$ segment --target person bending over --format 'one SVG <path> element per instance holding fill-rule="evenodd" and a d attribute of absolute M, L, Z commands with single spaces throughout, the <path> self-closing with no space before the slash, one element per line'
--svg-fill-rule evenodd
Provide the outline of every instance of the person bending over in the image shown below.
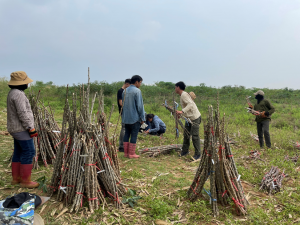
<path fill-rule="evenodd" d="M 142 77 L 138 75 L 134 75 L 131 79 L 131 84 L 123 93 L 123 106 L 122 121 L 125 125 L 125 133 L 123 141 L 124 151 L 124 156 L 131 158 L 139 158 L 139 155 L 135 155 L 137 137 L 141 124 L 143 124 L 145 120 L 145 114 L 142 95 L 141 90 L 139 89 L 143 81 Z M 128 142 L 130 138 L 130 143 Z"/>
<path fill-rule="evenodd" d="M 166 132 L 166 126 L 164 122 L 157 116 L 152 114 L 147 114 L 146 119 L 146 124 L 149 126 L 146 129 L 145 133 L 148 133 L 152 135 L 160 135 Z"/>
<path fill-rule="evenodd" d="M 123 113 L 121 112 L 122 108 L 122 96 L 123 92 L 126 88 L 130 86 L 131 79 L 130 81 L 130 79 L 126 79 L 123 85 L 118 91 L 117 96 L 117 100 L 119 111 L 119 113 Z M 122 127 L 120 132 L 119 141 L 119 152 L 124 152 L 123 142 L 125 131 L 125 125 L 126 124 L 122 123 Z"/>
<path fill-rule="evenodd" d="M 181 81 L 175 84 L 175 92 L 180 95 L 180 102 L 182 107 L 182 111 L 176 111 L 176 114 L 179 115 L 183 114 L 186 118 L 189 118 L 192 122 L 192 124 L 185 122 L 185 129 L 189 132 L 184 132 L 184 137 L 182 150 L 181 155 L 182 156 L 189 154 L 190 138 L 190 136 L 192 136 L 192 140 L 195 150 L 195 154 L 193 158 L 196 160 L 199 159 L 201 154 L 200 149 L 200 144 L 199 129 L 201 121 L 201 114 L 192 98 L 188 93 L 184 91 L 186 86 L 184 82 Z"/>
<path fill-rule="evenodd" d="M 24 188 L 35 188 L 39 186 L 39 184 L 31 181 L 32 164 L 33 158 L 35 155 L 35 150 L 34 143 L 32 138 L 37 136 L 37 133 L 34 127 L 34 119 L 30 104 L 24 92 L 24 91 L 33 80 L 29 78 L 25 72 L 21 71 L 11 73 L 11 78 L 8 84 L 11 89 L 8 94 L 7 99 L 7 129 L 9 133 L 10 133 L 14 140 L 14 151 L 12 161 L 12 177 L 13 179 L 11 183 L 14 185 L 20 183 L 20 186 Z"/>

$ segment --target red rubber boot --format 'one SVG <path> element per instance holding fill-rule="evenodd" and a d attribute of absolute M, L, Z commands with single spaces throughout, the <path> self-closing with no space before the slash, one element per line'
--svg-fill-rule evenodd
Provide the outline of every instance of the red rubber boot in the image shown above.
<path fill-rule="evenodd" d="M 129 144 L 129 158 L 139 158 L 140 156 L 135 154 L 136 146 L 136 144 L 130 143 Z"/>
<path fill-rule="evenodd" d="M 20 186 L 24 188 L 35 188 L 39 186 L 39 183 L 31 181 L 31 173 L 33 165 L 31 164 L 21 164 L 20 166 L 21 178 L 21 182 Z"/>
<path fill-rule="evenodd" d="M 20 171 L 20 167 L 21 163 L 19 162 L 12 162 L 12 175 L 13 179 L 11 183 L 13 185 L 15 185 L 21 182 Z"/>
<path fill-rule="evenodd" d="M 129 152 L 129 142 L 123 142 L 124 152 L 124 157 L 128 158 Z"/>

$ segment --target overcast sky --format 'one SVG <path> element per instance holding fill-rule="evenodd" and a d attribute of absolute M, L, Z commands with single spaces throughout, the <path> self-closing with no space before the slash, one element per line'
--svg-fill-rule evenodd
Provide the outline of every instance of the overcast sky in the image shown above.
<path fill-rule="evenodd" d="M 87 67 L 90 67 L 92 81 L 97 80 L 110 82 L 123 80 L 135 74 L 141 75 L 146 83 L 150 84 L 157 81 L 167 81 L 176 82 L 183 79 L 189 86 L 204 83 L 209 86 L 240 85 L 248 87 L 291 88 L 300 89 L 300 0 L 143 0 L 0 0 L 0 76 L 8 76 L 12 71 L 23 70 L 34 80 L 51 81 L 58 85 L 87 82 Z"/>

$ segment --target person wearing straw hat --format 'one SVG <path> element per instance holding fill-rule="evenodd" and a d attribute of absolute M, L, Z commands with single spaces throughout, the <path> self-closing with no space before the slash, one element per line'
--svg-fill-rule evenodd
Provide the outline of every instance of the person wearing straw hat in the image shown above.
<path fill-rule="evenodd" d="M 275 108 L 271 105 L 270 101 L 264 98 L 265 93 L 261 90 L 260 90 L 255 93 L 254 92 L 255 98 L 256 100 L 257 98 L 257 104 L 253 105 L 255 106 L 249 105 L 250 108 L 252 108 L 257 111 L 261 112 L 261 114 L 257 116 L 255 120 L 257 124 L 257 132 L 258 134 L 260 147 L 263 149 L 264 147 L 264 139 L 265 137 L 266 146 L 271 149 L 271 143 L 269 131 L 269 124 L 271 120 L 271 115 L 275 112 Z"/>
<path fill-rule="evenodd" d="M 24 92 L 25 89 L 27 89 L 29 83 L 34 82 L 27 75 L 24 71 L 17 71 L 10 74 L 11 78 L 8 84 L 11 89 L 8 94 L 7 99 L 7 130 L 12 136 L 14 140 L 14 151 L 12 161 L 12 179 L 11 185 L 20 184 L 21 187 L 30 188 L 35 188 L 39 186 L 39 184 L 31 181 L 32 162 L 35 155 L 35 150 L 33 140 L 32 138 L 37 136 L 37 133 L 34 127 L 34 118 L 29 101 Z"/>
<path fill-rule="evenodd" d="M 181 81 L 175 84 L 175 92 L 180 95 L 180 102 L 183 110 L 179 111 L 177 109 L 176 114 L 178 115 L 183 114 L 184 116 L 192 121 L 192 125 L 186 121 L 185 126 L 185 130 L 186 128 L 187 132 L 184 132 L 184 136 L 183 145 L 182 149 L 181 156 L 185 156 L 189 154 L 190 138 L 191 135 L 192 137 L 192 141 L 195 149 L 195 153 L 193 157 L 196 160 L 200 158 L 201 154 L 200 148 L 200 144 L 199 129 L 201 121 L 201 114 L 198 109 L 194 101 L 195 97 L 196 97 L 194 93 L 190 94 L 184 91 L 186 86 L 184 82 Z"/>

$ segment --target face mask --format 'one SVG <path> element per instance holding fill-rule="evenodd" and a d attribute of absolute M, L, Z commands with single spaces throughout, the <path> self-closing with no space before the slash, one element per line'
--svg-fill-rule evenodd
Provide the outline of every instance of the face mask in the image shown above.
<path fill-rule="evenodd" d="M 22 91 L 26 90 L 28 87 L 28 85 L 26 84 L 22 85 L 17 85 L 19 86 L 10 85 L 8 86 L 12 89 L 18 89 Z"/>

